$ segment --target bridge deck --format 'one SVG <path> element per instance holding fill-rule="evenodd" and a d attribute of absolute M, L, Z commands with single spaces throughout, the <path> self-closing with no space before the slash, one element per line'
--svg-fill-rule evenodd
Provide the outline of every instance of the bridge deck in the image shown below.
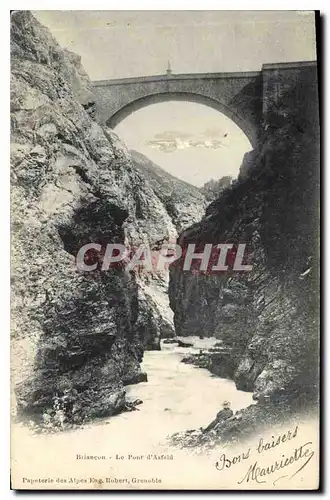
<path fill-rule="evenodd" d="M 157 82 L 161 81 L 180 80 L 213 79 L 217 79 L 248 78 L 255 77 L 261 74 L 261 71 L 251 72 L 241 72 L 219 73 L 182 74 L 160 75 L 126 78 L 118 79 L 100 80 L 92 82 L 94 86 L 104 86 L 125 84 L 136 83 Z"/>
<path fill-rule="evenodd" d="M 318 61 L 313 60 L 309 61 L 301 61 L 263 64 L 262 69 L 258 71 L 228 72 L 206 73 L 171 74 L 135 77 L 116 79 L 110 79 L 94 81 L 93 86 L 102 86 L 117 85 L 135 83 L 154 82 L 175 80 L 204 79 L 221 79 L 244 78 L 256 77 L 261 74 L 263 70 L 292 69 L 310 66 L 316 66 Z"/>

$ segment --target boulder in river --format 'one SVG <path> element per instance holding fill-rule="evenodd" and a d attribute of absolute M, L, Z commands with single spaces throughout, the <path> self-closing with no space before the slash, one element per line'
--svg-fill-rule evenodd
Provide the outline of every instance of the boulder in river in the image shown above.
<path fill-rule="evenodd" d="M 193 347 L 194 344 L 189 342 L 178 339 L 178 346 L 181 347 L 185 348 L 192 347 Z"/>

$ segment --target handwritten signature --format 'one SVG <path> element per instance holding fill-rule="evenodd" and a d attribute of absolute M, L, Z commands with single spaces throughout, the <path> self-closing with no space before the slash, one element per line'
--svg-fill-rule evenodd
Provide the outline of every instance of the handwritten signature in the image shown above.
<path fill-rule="evenodd" d="M 253 464 L 249 466 L 245 474 L 237 483 L 240 484 L 252 482 L 261 483 L 266 483 L 267 476 L 270 476 L 275 473 L 284 469 L 286 473 L 286 468 L 296 463 L 300 466 L 293 474 L 287 473 L 273 480 L 273 485 L 281 479 L 286 478 L 290 479 L 297 475 L 310 461 L 315 454 L 312 448 L 313 443 L 309 440 L 303 444 L 294 448 L 286 454 L 282 454 L 281 458 L 266 466 L 261 465 L 259 460 L 255 460 Z M 265 442 L 264 438 L 260 438 L 254 452 L 262 456 L 269 450 L 279 447 L 284 443 L 296 438 L 298 433 L 298 426 L 296 426 L 293 431 L 289 431 L 276 437 L 272 436 L 270 440 Z M 251 448 L 238 455 L 230 457 L 223 453 L 215 464 L 216 469 L 219 471 L 230 468 L 251 458 L 252 458 L 253 448 Z"/>
<path fill-rule="evenodd" d="M 308 441 L 299 447 L 294 449 L 294 450 L 290 456 L 282 455 L 282 459 L 280 461 L 276 461 L 269 466 L 263 467 L 259 465 L 258 461 L 255 461 L 253 465 L 251 465 L 242 479 L 237 483 L 240 484 L 254 481 L 258 483 L 266 483 L 265 477 L 285 468 L 297 462 L 303 461 L 302 465 L 287 479 L 291 479 L 295 476 L 307 465 L 314 455 L 314 451 L 310 449 L 311 441 Z M 274 484 L 281 479 L 288 477 L 288 473 L 276 479 L 273 483 Z"/>

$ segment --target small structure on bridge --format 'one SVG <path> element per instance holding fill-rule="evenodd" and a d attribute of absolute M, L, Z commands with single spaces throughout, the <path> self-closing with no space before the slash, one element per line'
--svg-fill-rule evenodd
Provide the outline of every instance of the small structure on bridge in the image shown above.
<path fill-rule="evenodd" d="M 170 76 L 172 74 L 171 63 L 169 59 L 168 61 L 168 66 L 166 72 L 167 75 Z"/>

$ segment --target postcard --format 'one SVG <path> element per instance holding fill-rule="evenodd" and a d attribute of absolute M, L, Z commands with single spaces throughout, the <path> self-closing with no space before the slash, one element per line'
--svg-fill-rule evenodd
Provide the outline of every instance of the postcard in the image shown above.
<path fill-rule="evenodd" d="M 318 490 L 320 481 L 319 422 L 319 239 L 320 135 L 317 43 L 318 14 L 313 11 L 260 11 L 28 10 L 11 12 L 11 482 L 12 490 Z"/>

